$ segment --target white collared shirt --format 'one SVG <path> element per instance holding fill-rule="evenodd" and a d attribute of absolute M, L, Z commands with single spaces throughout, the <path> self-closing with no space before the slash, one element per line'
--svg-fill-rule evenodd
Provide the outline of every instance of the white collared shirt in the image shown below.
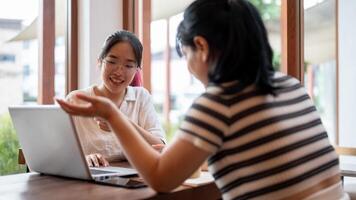
<path fill-rule="evenodd" d="M 160 138 L 164 142 L 166 143 L 165 134 L 160 123 L 156 112 L 154 108 L 151 96 L 145 88 L 141 87 L 133 87 L 129 86 L 123 101 L 120 107 L 120 111 L 126 115 L 129 119 L 147 131 Z M 123 154 L 118 140 L 113 132 L 108 132 L 101 130 L 93 118 L 74 117 L 74 122 L 83 147 L 84 152 L 86 155 L 94 153 L 100 153 L 109 161 L 122 160 L 126 157 Z M 67 95 L 67 100 L 77 103 L 82 103 L 80 100 L 76 99 L 75 94 L 82 93 L 92 96 L 96 96 L 93 89 L 96 86 L 91 86 L 88 88 L 74 91 Z"/>

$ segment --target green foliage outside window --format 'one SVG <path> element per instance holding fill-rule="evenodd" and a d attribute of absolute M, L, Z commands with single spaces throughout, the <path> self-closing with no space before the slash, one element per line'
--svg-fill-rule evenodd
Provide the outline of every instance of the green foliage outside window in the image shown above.
<path fill-rule="evenodd" d="M 274 69 L 278 71 L 280 70 L 281 62 L 281 54 L 277 52 L 274 51 L 273 56 L 273 61 L 272 59 Z"/>
<path fill-rule="evenodd" d="M 271 20 L 276 20 L 280 15 L 280 5 L 276 2 L 281 0 L 250 0 L 251 3 L 255 6 L 256 6 L 260 13 L 264 21 Z"/>
<path fill-rule="evenodd" d="M 279 20 L 280 16 L 280 5 L 276 2 L 280 2 L 282 0 L 250 0 L 251 3 L 256 6 L 260 13 L 264 21 L 275 21 Z M 274 51 L 273 58 L 273 65 L 274 67 L 277 71 L 280 70 L 281 63 L 281 56 L 279 52 Z"/>
<path fill-rule="evenodd" d="M 7 114 L 6 114 L 0 117 L 0 175 L 4 175 L 18 173 L 22 173 L 26 171 L 26 170 L 25 166 L 22 166 L 18 164 L 18 155 L 19 143 L 13 126 L 9 115 Z"/>
<path fill-rule="evenodd" d="M 165 130 L 167 142 L 169 143 L 173 140 L 174 136 L 174 135 L 178 129 L 179 125 L 180 125 L 181 121 L 176 124 L 170 124 L 164 123 L 163 126 L 164 130 Z"/>

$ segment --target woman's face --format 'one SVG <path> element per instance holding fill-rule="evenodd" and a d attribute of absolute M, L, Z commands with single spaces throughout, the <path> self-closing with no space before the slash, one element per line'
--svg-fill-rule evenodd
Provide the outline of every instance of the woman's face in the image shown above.
<path fill-rule="evenodd" d="M 138 65 L 136 61 L 134 51 L 130 43 L 126 42 L 119 42 L 112 47 L 109 52 L 106 56 L 101 62 L 101 77 L 104 85 L 106 89 L 110 92 L 114 94 L 119 93 L 125 90 L 131 82 L 138 68 Z"/>
<path fill-rule="evenodd" d="M 188 68 L 188 69 L 192 75 L 203 83 L 204 85 L 207 84 L 208 80 L 208 63 L 204 60 L 200 54 L 199 50 L 195 50 L 188 46 L 183 46 L 182 48 L 182 52 L 187 62 Z"/>

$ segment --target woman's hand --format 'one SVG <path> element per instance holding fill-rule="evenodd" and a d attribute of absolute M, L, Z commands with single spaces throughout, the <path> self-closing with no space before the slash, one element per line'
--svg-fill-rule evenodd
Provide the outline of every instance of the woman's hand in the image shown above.
<path fill-rule="evenodd" d="M 109 132 L 111 131 L 109 123 L 106 122 L 102 119 L 95 117 L 94 118 L 94 122 L 95 120 L 100 129 L 102 129 L 104 131 Z"/>
<path fill-rule="evenodd" d="M 90 168 L 91 167 L 105 167 L 109 166 L 109 162 L 100 154 L 98 153 L 94 153 L 96 154 L 92 154 L 86 155 L 86 160 Z"/>
<path fill-rule="evenodd" d="M 112 101 L 104 97 L 94 96 L 90 96 L 82 94 L 76 94 L 77 98 L 84 101 L 90 103 L 86 105 L 76 105 L 74 104 L 61 99 L 56 99 L 56 100 L 63 110 L 72 115 L 77 115 L 91 117 L 96 116 L 104 119 L 108 121 L 117 111 L 117 107 L 112 103 Z"/>

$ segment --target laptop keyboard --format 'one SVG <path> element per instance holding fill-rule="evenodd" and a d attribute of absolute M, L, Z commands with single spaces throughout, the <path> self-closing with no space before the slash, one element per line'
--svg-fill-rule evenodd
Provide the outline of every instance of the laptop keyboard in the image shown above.
<path fill-rule="evenodd" d="M 106 174 L 111 173 L 115 173 L 117 172 L 110 171 L 98 170 L 94 169 L 90 169 L 91 174 L 95 175 Z"/>
<path fill-rule="evenodd" d="M 110 175 L 110 174 L 122 176 L 130 176 L 137 175 L 137 171 L 134 169 L 121 167 L 117 167 L 109 166 L 110 167 L 98 168 L 90 168 L 90 171 L 92 175 L 100 176 L 106 174 Z"/>

